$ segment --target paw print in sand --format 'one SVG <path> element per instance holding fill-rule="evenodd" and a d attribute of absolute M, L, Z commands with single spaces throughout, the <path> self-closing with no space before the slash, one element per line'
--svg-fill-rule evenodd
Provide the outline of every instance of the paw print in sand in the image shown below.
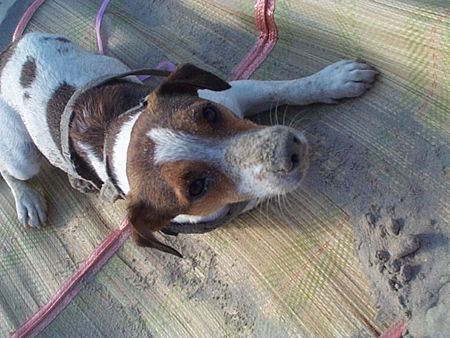
<path fill-rule="evenodd" d="M 408 225 L 405 219 L 397 217 L 394 207 L 388 210 L 373 206 L 368 213 L 362 214 L 355 229 L 355 233 L 359 243 L 358 248 L 358 254 L 363 268 L 373 284 L 372 293 L 378 304 L 379 308 L 389 313 L 398 307 L 407 318 L 411 317 L 414 309 L 411 303 L 411 288 L 420 267 L 415 256 L 420 247 L 419 235 L 408 234 Z"/>
<path fill-rule="evenodd" d="M 369 247 L 369 266 L 375 266 L 380 274 L 382 274 L 387 280 L 389 287 L 392 291 L 397 292 L 408 284 L 414 276 L 414 268 L 412 264 L 412 258 L 414 254 L 420 247 L 420 242 L 418 236 L 403 233 L 404 224 L 404 220 L 400 218 L 383 217 L 378 213 L 374 212 L 370 212 L 365 215 L 365 227 L 366 235 L 371 239 Z"/>

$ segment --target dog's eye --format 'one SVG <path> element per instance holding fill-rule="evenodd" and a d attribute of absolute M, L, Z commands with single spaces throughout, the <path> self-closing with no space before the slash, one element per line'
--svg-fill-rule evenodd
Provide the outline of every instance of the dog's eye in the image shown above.
<path fill-rule="evenodd" d="M 218 122 L 219 118 L 219 113 L 215 108 L 208 106 L 204 108 L 203 113 L 205 120 L 210 123 L 214 123 Z"/>
<path fill-rule="evenodd" d="M 188 190 L 189 194 L 189 196 L 193 198 L 197 198 L 201 196 L 207 189 L 207 182 L 206 178 L 201 178 L 193 181 L 191 183 Z"/>

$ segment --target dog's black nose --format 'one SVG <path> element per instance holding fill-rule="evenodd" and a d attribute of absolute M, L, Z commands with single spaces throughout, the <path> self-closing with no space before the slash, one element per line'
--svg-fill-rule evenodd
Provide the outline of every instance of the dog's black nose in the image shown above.
<path fill-rule="evenodd" d="M 300 139 L 294 133 L 290 132 L 286 132 L 279 136 L 278 146 L 276 149 L 276 153 L 273 159 L 271 171 L 280 174 L 288 174 L 300 166 L 302 159 L 305 155 L 305 151 L 306 147 Z"/>

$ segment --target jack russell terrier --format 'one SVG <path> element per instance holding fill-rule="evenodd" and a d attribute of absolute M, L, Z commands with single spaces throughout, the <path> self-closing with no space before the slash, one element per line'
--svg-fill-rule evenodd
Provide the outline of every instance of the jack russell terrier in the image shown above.
<path fill-rule="evenodd" d="M 293 105 L 307 105 L 315 102 L 336 103 L 339 99 L 360 96 L 372 86 L 378 72 L 367 64 L 348 60 L 337 62 L 306 78 L 284 81 L 263 81 L 247 80 L 226 82 L 212 74 L 189 64 L 180 65 L 163 83 L 153 90 L 133 77 L 114 77 L 78 91 L 89 83 L 105 76 L 129 72 L 129 68 L 117 59 L 85 51 L 62 36 L 44 33 L 29 33 L 10 45 L 0 56 L 0 172 L 14 195 L 19 221 L 26 226 L 39 227 L 46 223 L 46 203 L 41 194 L 25 182 L 39 173 L 42 155 L 54 166 L 68 173 L 72 185 L 85 192 L 110 181 L 126 200 L 128 217 L 138 245 L 154 247 L 179 256 L 177 251 L 159 242 L 153 233 L 169 226 L 167 232 L 182 232 L 183 225 L 207 223 L 225 217 L 235 205 L 240 205 L 239 212 L 251 201 L 289 192 L 297 188 L 308 167 L 308 146 L 304 135 L 297 130 L 284 126 L 263 127 L 243 118 L 267 109 L 272 102 Z M 65 137 L 62 117 L 70 100 L 72 105 Z M 65 155 L 64 142 L 69 145 L 72 164 Z M 81 179 L 71 176 L 72 166 Z"/>

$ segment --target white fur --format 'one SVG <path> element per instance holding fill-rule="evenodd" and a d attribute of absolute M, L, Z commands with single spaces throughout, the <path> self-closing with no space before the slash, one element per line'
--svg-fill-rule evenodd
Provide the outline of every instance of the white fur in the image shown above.
<path fill-rule="evenodd" d="M 2 71 L 1 78 L 2 97 L 8 105 L 18 111 L 33 141 L 38 148 L 53 165 L 66 171 L 66 165 L 57 146 L 52 139 L 46 119 L 48 102 L 57 88 L 64 82 L 76 88 L 81 86 L 92 80 L 104 75 L 128 71 L 128 68 L 118 60 L 110 57 L 90 53 L 71 43 L 62 42 L 55 39 L 57 35 L 42 33 L 31 33 L 25 35 L 18 43 L 13 54 Z M 30 88 L 23 88 L 19 81 L 23 65 L 29 57 L 35 58 L 37 68 L 37 75 Z M 26 92 L 30 94 L 30 98 L 25 100 L 22 95 Z M 57 49 L 67 51 L 62 54 Z"/>
<path fill-rule="evenodd" d="M 225 216 L 230 209 L 229 206 L 225 206 L 225 207 L 215 212 L 205 216 L 198 216 L 182 214 L 171 220 L 178 223 L 195 223 L 212 221 L 222 217 Z"/>
<path fill-rule="evenodd" d="M 245 144 L 239 143 L 239 136 L 218 141 L 180 132 L 175 132 L 166 128 L 154 128 L 147 132 L 147 136 L 154 142 L 154 162 L 158 164 L 180 160 L 199 161 L 214 163 L 219 166 L 220 170 L 232 177 L 237 185 L 237 192 L 242 195 L 251 196 L 257 198 L 264 198 L 276 194 L 282 193 L 293 187 L 290 181 L 285 184 L 272 173 L 266 172 L 261 164 L 258 163 L 239 167 L 228 162 L 226 158 L 226 152 L 232 147 L 240 146 L 245 147 Z M 275 126 L 269 130 L 276 130 L 282 129 L 295 133 L 300 140 L 306 144 L 306 139 L 302 133 L 292 128 L 281 126 Z M 271 132 L 267 129 L 264 129 L 264 133 Z"/>
<path fill-rule="evenodd" d="M 367 64 L 349 60 L 343 60 L 328 66 L 319 72 L 307 77 L 293 80 L 279 81 L 240 80 L 230 82 L 231 88 L 224 91 L 198 90 L 199 97 L 224 105 L 239 117 L 244 118 L 269 108 L 271 104 L 307 105 L 315 102 L 330 103 L 336 103 L 338 99 L 359 96 L 369 89 L 374 81 L 378 72 Z"/>
<path fill-rule="evenodd" d="M 132 130 L 141 112 L 134 115 L 127 121 L 123 124 L 118 134 L 115 142 L 113 148 L 112 161 L 112 165 L 116 174 L 117 180 L 118 185 L 122 191 L 126 194 L 130 191 L 127 173 L 127 160 L 128 148 L 130 143 L 131 135 Z"/>
<path fill-rule="evenodd" d="M 80 142 L 77 143 L 80 148 L 85 154 L 91 166 L 95 171 L 99 177 L 102 181 L 106 181 L 108 179 L 108 175 L 107 173 L 105 164 L 103 160 L 98 158 L 93 149 L 90 145 Z"/>
<path fill-rule="evenodd" d="M 39 152 L 30 137 L 18 113 L 12 108 L 0 97 L 0 169 L 7 172 L 16 178 L 22 180 L 27 180 L 37 174 L 40 168 L 41 160 L 41 156 Z"/>
<path fill-rule="evenodd" d="M 37 174 L 40 168 L 41 160 L 41 155 L 32 141 L 19 115 L 0 97 L 0 172 L 10 188 L 14 196 L 17 214 L 20 222 L 25 225 L 36 227 L 44 225 L 46 218 L 46 205 L 45 201 L 37 191 L 27 185 L 23 180 L 27 180 Z"/>
<path fill-rule="evenodd" d="M 45 223 L 47 218 L 47 209 L 46 202 L 42 195 L 27 184 L 27 183 L 17 179 L 6 172 L 0 171 L 3 177 L 12 191 L 15 201 L 18 218 L 21 224 L 33 227 L 40 227 L 46 224 Z"/>
<path fill-rule="evenodd" d="M 186 160 L 193 160 L 214 162 L 219 163 L 223 162 L 224 151 L 227 145 L 222 139 L 220 142 L 210 139 L 203 138 L 190 134 L 175 132 L 166 128 L 155 128 L 147 132 L 147 136 L 155 143 L 154 158 L 155 163 L 160 164 L 171 161 Z"/>

